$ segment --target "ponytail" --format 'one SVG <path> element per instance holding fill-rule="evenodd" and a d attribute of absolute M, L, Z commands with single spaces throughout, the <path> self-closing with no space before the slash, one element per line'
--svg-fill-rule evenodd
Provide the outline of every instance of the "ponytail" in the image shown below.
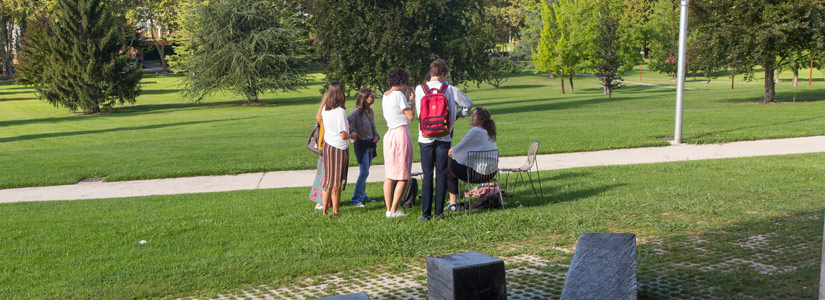
<path fill-rule="evenodd" d="M 481 127 L 486 130 L 490 139 L 494 141 L 496 140 L 496 129 L 495 122 L 491 118 L 491 114 L 486 108 L 482 107 L 477 107 L 475 110 L 476 117 L 476 121 L 481 123 Z"/>
<path fill-rule="evenodd" d="M 483 128 L 487 131 L 489 138 L 494 141 L 496 140 L 496 126 L 494 120 L 490 119 L 483 121 L 482 128 Z"/>

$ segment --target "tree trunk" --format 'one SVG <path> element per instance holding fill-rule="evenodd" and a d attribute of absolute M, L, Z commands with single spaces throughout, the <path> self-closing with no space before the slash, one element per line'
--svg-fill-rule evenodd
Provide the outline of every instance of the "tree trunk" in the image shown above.
<path fill-rule="evenodd" d="M 565 94 L 565 78 L 563 76 L 559 76 L 561 80 L 561 88 L 562 94 Z"/>
<path fill-rule="evenodd" d="M 164 73 L 168 73 L 168 68 L 167 61 L 165 57 L 165 41 L 161 41 L 161 45 L 158 47 L 158 51 L 161 62 L 162 72 Z"/>
<path fill-rule="evenodd" d="M 245 95 L 247 98 L 248 104 L 252 105 L 259 104 L 258 93 L 258 91 L 253 89 L 247 89 L 246 93 L 245 91 Z"/>
<path fill-rule="evenodd" d="M 779 76 L 779 72 L 778 68 L 776 69 L 774 69 L 774 80 L 775 84 L 779 84 L 780 82 Z"/>
<path fill-rule="evenodd" d="M 799 75 L 799 62 L 794 62 L 794 64 L 792 66 L 793 75 L 792 84 L 793 87 L 798 87 Z"/>
<path fill-rule="evenodd" d="M 549 73 L 549 77 L 552 79 L 555 79 L 555 75 L 551 70 Z"/>
<path fill-rule="evenodd" d="M 609 95 L 608 90 L 609 89 L 605 86 L 603 86 L 603 95 Z"/>
<path fill-rule="evenodd" d="M 775 94 L 775 84 L 773 76 L 774 76 L 774 69 L 770 67 L 765 67 L 765 84 L 764 86 L 765 90 L 763 103 L 768 103 L 773 102 Z"/>
<path fill-rule="evenodd" d="M 574 93 L 573 76 L 574 75 L 569 75 L 570 90 L 572 94 L 573 93 Z"/>
<path fill-rule="evenodd" d="M 9 38 L 7 23 L 7 19 L 5 15 L 0 14 L 0 62 L 2 65 L 2 69 L 0 69 L 3 72 L 0 75 L 4 75 L 11 76 L 11 63 L 10 52 L 8 46 L 11 45 L 11 41 L 7 38 Z"/>
<path fill-rule="evenodd" d="M 608 97 L 609 100 L 612 100 L 612 89 L 608 87 L 605 87 Z"/>
<path fill-rule="evenodd" d="M 734 89 L 735 74 L 735 70 L 732 70 L 731 73 L 730 77 L 731 79 L 731 89 Z"/>

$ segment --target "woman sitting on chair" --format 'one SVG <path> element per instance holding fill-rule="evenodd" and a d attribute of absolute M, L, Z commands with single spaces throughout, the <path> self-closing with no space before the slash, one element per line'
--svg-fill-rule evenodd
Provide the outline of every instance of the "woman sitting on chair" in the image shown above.
<path fill-rule="evenodd" d="M 451 148 L 448 153 L 451 157 L 448 162 L 448 170 L 447 187 L 449 194 L 449 205 L 443 209 L 448 210 L 457 211 L 458 187 L 459 180 L 468 181 L 468 170 L 470 176 L 476 181 L 488 181 L 496 175 L 495 171 L 489 174 L 481 174 L 474 170 L 472 166 L 467 166 L 467 161 L 468 153 L 472 151 L 479 151 L 496 150 L 496 127 L 489 111 L 482 107 L 477 107 L 470 116 L 469 121 L 472 127 L 459 144 Z"/>

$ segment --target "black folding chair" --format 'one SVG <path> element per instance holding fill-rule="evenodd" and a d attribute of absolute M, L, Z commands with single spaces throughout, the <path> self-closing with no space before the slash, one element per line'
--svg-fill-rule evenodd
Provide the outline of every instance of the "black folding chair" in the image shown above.
<path fill-rule="evenodd" d="M 499 178 L 498 159 L 498 150 L 488 150 L 486 151 L 469 151 L 467 158 L 467 183 L 469 189 L 469 184 L 479 184 L 492 182 L 496 183 L 500 182 Z M 503 191 L 499 188 L 498 197 L 503 209 L 506 211 L 502 195 Z M 471 209 L 471 202 L 468 200 L 466 212 L 469 214 Z M 460 189 L 461 192 L 466 189 Z"/>

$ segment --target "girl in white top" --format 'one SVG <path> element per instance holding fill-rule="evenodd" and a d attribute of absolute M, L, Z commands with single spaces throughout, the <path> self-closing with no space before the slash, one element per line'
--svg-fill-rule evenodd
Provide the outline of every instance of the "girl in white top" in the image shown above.
<path fill-rule="evenodd" d="M 470 116 L 470 124 L 472 127 L 460 143 L 449 150 L 448 154 L 452 156 L 448 161 L 448 170 L 447 187 L 449 194 L 449 199 L 450 203 L 444 210 L 455 210 L 458 194 L 458 181 L 462 180 L 466 181 L 468 169 L 473 177 L 485 181 L 490 179 L 495 176 L 495 172 L 484 174 L 477 172 L 479 166 L 467 166 L 467 156 L 470 151 L 484 151 L 497 149 L 496 140 L 496 131 L 495 122 L 491 119 L 491 115 L 489 111 L 482 107 L 477 107 Z"/>
<path fill-rule="evenodd" d="M 330 83 L 329 88 L 323 97 L 321 106 L 318 111 L 316 119 L 323 122 L 324 130 L 323 150 L 325 179 L 324 180 L 322 197 L 323 201 L 323 214 L 326 216 L 331 199 L 334 216 L 341 215 L 339 210 L 341 190 L 346 184 L 349 156 L 348 146 L 350 139 L 354 140 L 358 138 L 356 133 L 350 134 L 349 126 L 345 109 L 344 85 L 338 81 Z"/>
<path fill-rule="evenodd" d="M 383 139 L 383 151 L 385 163 L 385 171 L 386 177 L 383 188 L 385 204 L 387 210 L 385 215 L 389 218 L 407 216 L 398 207 L 404 194 L 407 183 L 410 178 L 413 152 L 412 144 L 407 125 L 413 118 L 413 114 L 406 97 L 402 91 L 406 91 L 409 80 L 409 73 L 401 68 L 395 68 L 387 72 L 388 84 L 392 87 L 383 95 L 382 102 L 383 114 L 389 128 Z"/>

